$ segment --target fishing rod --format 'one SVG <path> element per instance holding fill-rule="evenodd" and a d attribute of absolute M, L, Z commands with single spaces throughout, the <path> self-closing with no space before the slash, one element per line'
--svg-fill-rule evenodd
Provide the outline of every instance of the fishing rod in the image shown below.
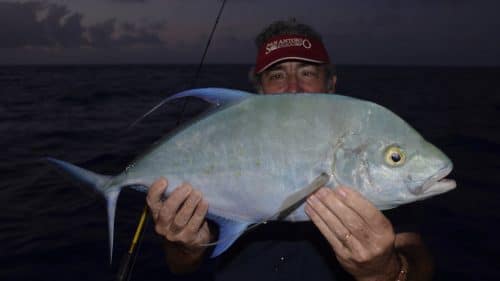
<path fill-rule="evenodd" d="M 130 280 L 133 269 L 141 243 L 143 239 L 144 230 L 147 224 L 149 215 L 147 203 L 143 209 L 132 240 L 129 249 L 125 255 L 121 264 L 118 271 L 117 277 L 116 281 L 126 281 Z M 201 72 L 202 67 L 211 42 L 224 8 L 226 0 L 222 0 L 222 3 L 219 9 L 215 22 L 213 26 L 202 56 L 200 62 L 198 66 L 191 84 L 191 88 L 195 86 Z M 181 115 L 178 119 L 176 123 L 176 128 L 184 118 L 185 111 L 188 102 L 186 98 L 183 103 L 181 111 Z"/>
<path fill-rule="evenodd" d="M 195 87 L 198 79 L 201 72 L 202 67 L 204 63 L 207 52 L 210 45 L 217 26 L 226 2 L 226 0 L 223 0 L 214 24 L 212 28 L 211 33 L 209 37 L 199 64 L 195 73 L 195 75 L 192 81 L 191 88 Z M 183 105 L 181 111 L 181 115 L 179 119 L 177 121 L 176 126 L 178 126 L 179 125 L 182 120 L 183 122 L 185 110 L 188 102 L 188 99 L 184 99 Z"/>

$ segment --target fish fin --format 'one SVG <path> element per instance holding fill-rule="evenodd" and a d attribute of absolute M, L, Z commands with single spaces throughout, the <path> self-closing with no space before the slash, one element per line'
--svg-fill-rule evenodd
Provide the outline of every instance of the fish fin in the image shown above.
<path fill-rule="evenodd" d="M 211 258 L 217 257 L 224 252 L 244 233 L 247 228 L 251 223 L 247 222 L 238 221 L 225 218 L 211 214 L 207 214 L 207 218 L 215 222 L 219 227 L 219 236 L 218 240 L 212 243 L 206 244 L 203 246 L 215 246 L 215 247 L 211 255 Z"/>
<path fill-rule="evenodd" d="M 114 228 L 115 213 L 117 200 L 122 187 L 120 186 L 115 186 L 111 185 L 113 176 L 101 175 L 64 161 L 52 158 L 46 158 L 45 160 L 50 164 L 59 170 L 69 175 L 75 180 L 93 188 L 104 196 L 106 200 L 108 220 L 108 228 L 110 248 L 110 263 L 112 263 L 113 246 Z"/>
<path fill-rule="evenodd" d="M 277 220 L 285 218 L 305 201 L 307 197 L 321 187 L 326 185 L 332 177 L 326 173 L 322 173 L 312 181 L 309 185 L 287 197 L 282 205 L 277 212 L 268 218 L 256 223 L 252 223 L 233 220 L 211 214 L 207 214 L 207 218 L 215 222 L 219 227 L 219 239 L 212 243 L 204 244 L 204 246 L 216 246 L 211 255 L 212 258 L 218 256 L 224 252 L 245 232 L 253 229 L 260 225 L 265 224 L 270 220 Z"/>
<path fill-rule="evenodd" d="M 213 220 L 219 227 L 219 237 L 218 241 L 203 245 L 206 246 L 216 246 L 210 257 L 216 257 L 224 252 L 245 232 L 253 229 L 272 220 L 279 220 L 285 218 L 305 201 L 307 197 L 321 187 L 326 185 L 330 179 L 331 176 L 326 173 L 322 173 L 312 181 L 309 185 L 302 189 L 301 189 L 287 197 L 277 212 L 268 218 L 256 223 L 243 222 L 225 218 L 211 214 L 207 215 L 207 218 Z"/>
<path fill-rule="evenodd" d="M 246 92 L 242 91 L 223 88 L 200 88 L 198 89 L 193 89 L 184 91 L 169 97 L 164 100 L 166 102 L 177 99 L 187 97 L 194 97 L 199 98 L 205 101 L 218 107 L 221 106 L 240 101 L 253 94 Z"/>
<path fill-rule="evenodd" d="M 326 173 L 322 173 L 317 177 L 307 186 L 295 192 L 286 198 L 278 210 L 274 215 L 269 218 L 269 220 L 280 220 L 285 218 L 302 204 L 307 198 L 309 196 L 321 187 L 325 186 L 330 180 L 331 176 Z"/>
<path fill-rule="evenodd" d="M 135 121 L 128 127 L 129 129 L 134 126 L 149 115 L 155 111 L 164 104 L 170 101 L 186 97 L 194 97 L 199 98 L 217 107 L 237 102 L 242 100 L 253 94 L 247 92 L 236 90 L 221 88 L 200 88 L 198 89 L 193 89 L 184 91 L 168 97 L 163 100 Z"/>
<path fill-rule="evenodd" d="M 286 198 L 277 212 L 267 218 L 252 224 L 247 224 L 247 227 L 243 230 L 246 232 L 251 230 L 272 220 L 280 220 L 285 218 L 291 213 L 299 207 L 307 198 L 309 196 L 321 187 L 325 186 L 330 180 L 331 180 L 332 176 L 326 173 L 322 173 L 312 181 L 309 185 L 304 188 L 297 191 Z M 238 235 L 234 240 L 239 237 Z"/>

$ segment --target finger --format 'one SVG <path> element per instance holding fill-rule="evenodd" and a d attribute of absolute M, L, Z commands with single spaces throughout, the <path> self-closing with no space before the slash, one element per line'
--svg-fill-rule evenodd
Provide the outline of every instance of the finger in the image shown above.
<path fill-rule="evenodd" d="M 148 191 L 146 199 L 146 202 L 152 214 L 155 221 L 157 220 L 158 214 L 159 211 L 163 202 L 161 200 L 162 196 L 166 190 L 168 186 L 168 182 L 165 178 L 161 177 L 152 184 Z"/>
<path fill-rule="evenodd" d="M 208 211 L 208 203 L 202 199 L 198 205 L 196 210 L 188 224 L 185 228 L 186 231 L 195 234 L 195 238 L 192 244 L 200 246 L 211 242 L 211 230 L 206 219 L 206 215 Z"/>
<path fill-rule="evenodd" d="M 192 191 L 192 187 L 187 184 L 183 184 L 176 188 L 163 203 L 162 207 L 160 210 L 158 219 L 162 224 L 169 225 L 171 221 L 175 216 L 179 209 L 179 208 L 184 202 Z"/>
<path fill-rule="evenodd" d="M 356 206 L 348 205 L 345 201 L 347 200 L 345 195 L 342 190 L 338 189 L 338 188 L 334 190 L 326 188 L 322 188 L 316 194 L 319 199 L 331 212 L 335 214 L 346 228 L 351 232 L 356 231 L 365 227 L 366 227 L 365 222 L 360 215 L 356 211 Z"/>
<path fill-rule="evenodd" d="M 188 222 L 191 218 L 198 204 L 202 200 L 201 192 L 197 190 L 193 190 L 184 202 L 175 216 L 173 222 L 171 226 L 177 231 L 182 229 Z"/>
<path fill-rule="evenodd" d="M 316 198 L 323 204 L 316 204 L 318 213 L 331 229 L 332 228 L 336 234 L 338 239 L 342 241 L 353 251 L 357 251 L 361 250 L 361 243 L 358 241 L 366 241 L 367 237 L 366 228 L 363 221 L 356 212 L 353 211 L 343 203 L 338 194 L 332 190 L 327 188 L 322 188 L 313 196 L 310 198 Z"/>
<path fill-rule="evenodd" d="M 204 200 L 202 199 L 197 206 L 196 209 L 191 218 L 185 227 L 186 231 L 192 233 L 200 232 L 199 231 L 205 221 L 205 218 L 208 211 L 208 203 Z M 206 241 L 207 243 L 210 241 Z"/>
<path fill-rule="evenodd" d="M 201 225 L 199 229 L 197 237 L 194 243 L 197 245 L 202 246 L 202 247 L 207 244 L 211 242 L 211 234 L 209 225 L 207 221 L 208 220 L 204 220 Z"/>
<path fill-rule="evenodd" d="M 361 203 L 361 207 L 357 205 L 353 205 L 356 201 L 349 201 L 349 198 L 352 197 L 353 192 L 347 193 L 349 192 L 348 188 L 342 187 L 334 191 L 330 190 L 321 190 L 317 192 L 321 194 L 326 194 L 326 196 L 321 197 L 322 202 L 333 212 L 352 235 L 353 239 L 349 239 L 349 244 L 353 254 L 353 258 L 358 261 L 365 261 L 371 257 L 378 255 L 393 244 L 394 235 L 389 221 L 389 228 L 385 229 L 380 229 L 378 233 L 374 231 L 374 227 L 369 225 L 359 214 L 362 210 L 358 212 L 359 208 L 367 206 Z M 337 202 L 334 204 L 331 202 Z"/>
<path fill-rule="evenodd" d="M 369 201 L 360 194 L 360 193 L 353 189 L 345 187 L 338 187 L 336 190 L 337 193 L 341 195 L 340 198 L 344 204 L 359 215 L 359 216 L 369 228 L 373 231 L 377 233 L 381 233 L 385 232 L 389 229 L 392 230 L 392 226 L 389 220 Z"/>
<path fill-rule="evenodd" d="M 322 201 L 318 199 L 316 195 L 312 195 L 314 196 L 310 196 L 308 203 L 313 207 L 317 215 L 322 221 L 334 236 L 335 237 L 330 238 L 325 236 L 330 242 L 334 238 L 339 241 L 342 247 L 352 253 L 360 250 L 361 246 L 358 240 L 353 235 L 349 229 L 345 227 L 341 220 L 333 213 L 330 210 Z M 352 254 L 342 254 L 343 257 L 346 258 Z M 336 252 L 339 252 L 339 247 L 337 246 Z M 324 231 L 324 235 L 328 232 Z"/>
<path fill-rule="evenodd" d="M 318 204 L 317 200 L 312 195 L 308 200 L 305 209 L 306 212 L 313 222 L 330 244 L 336 253 L 342 257 L 346 257 L 350 255 L 350 251 L 349 250 L 339 238 L 338 240 L 338 234 L 334 232 L 322 218 L 319 214 L 318 210 L 316 205 Z"/>

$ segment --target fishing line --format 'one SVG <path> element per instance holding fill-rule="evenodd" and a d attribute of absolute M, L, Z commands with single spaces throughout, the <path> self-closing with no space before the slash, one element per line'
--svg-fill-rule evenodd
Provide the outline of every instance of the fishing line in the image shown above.
<path fill-rule="evenodd" d="M 226 0 L 224 0 L 220 8 L 211 32 L 206 45 L 202 56 L 199 64 L 196 71 L 191 83 L 190 88 L 194 88 L 196 86 L 202 67 L 204 64 L 205 58 L 212 40 L 214 34 L 226 2 Z M 127 130 L 130 129 L 140 122 L 149 115 L 155 111 L 164 104 L 165 100 L 156 105 L 127 127 Z M 178 127 L 180 123 L 184 120 L 185 111 L 189 100 L 189 98 L 185 98 L 182 105 L 181 110 L 180 116 L 176 122 L 175 127 Z"/>
<path fill-rule="evenodd" d="M 210 45 L 217 26 L 226 2 L 226 0 L 223 0 L 222 4 L 220 8 L 214 24 L 212 28 L 211 33 L 209 37 L 199 64 L 195 73 L 195 75 L 192 81 L 191 88 L 195 87 L 198 79 L 201 72 L 202 67 L 204 63 L 206 55 L 208 51 Z M 183 105 L 181 111 L 181 115 L 179 119 L 177 121 L 176 126 L 177 126 L 183 121 L 186 107 L 188 103 L 188 99 L 184 99 Z"/>
<path fill-rule="evenodd" d="M 117 281 L 129 281 L 137 258 L 137 254 L 141 245 L 145 228 L 148 222 L 148 207 L 146 204 L 143 210 L 128 252 L 126 254 L 119 268 L 117 276 Z M 225 5 L 226 0 L 223 0 L 206 45 L 202 56 L 192 81 L 191 88 L 195 87 L 201 71 L 207 53 Z M 181 110 L 181 114 L 176 123 L 176 127 L 183 121 L 188 101 L 189 100 L 185 99 Z"/>

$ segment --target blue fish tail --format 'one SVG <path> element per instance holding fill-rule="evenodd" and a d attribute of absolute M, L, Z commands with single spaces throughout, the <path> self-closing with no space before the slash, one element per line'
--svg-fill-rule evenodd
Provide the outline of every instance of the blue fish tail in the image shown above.
<path fill-rule="evenodd" d="M 47 162 L 59 170 L 69 175 L 73 179 L 84 184 L 85 185 L 91 187 L 100 193 L 105 197 L 107 205 L 108 225 L 110 249 L 110 263 L 112 263 L 114 228 L 115 215 L 117 200 L 122 187 L 123 186 L 117 186 L 113 184 L 113 176 L 101 175 L 74 165 L 64 161 L 53 158 L 46 158 Z"/>

